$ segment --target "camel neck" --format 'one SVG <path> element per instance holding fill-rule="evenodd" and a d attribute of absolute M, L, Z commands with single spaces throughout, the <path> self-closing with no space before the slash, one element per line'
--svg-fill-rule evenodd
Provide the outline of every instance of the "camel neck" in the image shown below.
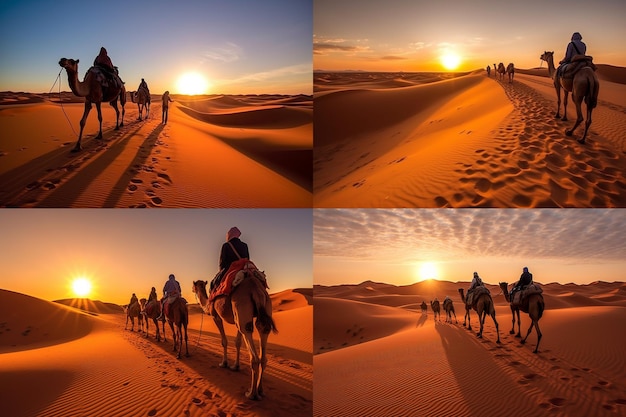
<path fill-rule="evenodd" d="M 79 82 L 77 72 L 72 70 L 66 69 L 68 77 L 68 83 L 72 92 L 77 96 L 81 97 L 85 97 L 89 94 L 89 90 L 86 82 Z M 89 76 L 87 75 L 84 77 L 86 78 Z"/>

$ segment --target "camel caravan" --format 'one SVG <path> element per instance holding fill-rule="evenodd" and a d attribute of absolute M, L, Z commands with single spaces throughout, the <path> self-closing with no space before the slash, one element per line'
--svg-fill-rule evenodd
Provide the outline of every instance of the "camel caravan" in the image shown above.
<path fill-rule="evenodd" d="M 75 96 L 85 98 L 84 111 L 80 123 L 80 132 L 76 143 L 71 152 L 77 152 L 82 150 L 82 137 L 85 124 L 93 104 L 95 104 L 99 122 L 99 131 L 95 139 L 102 139 L 102 117 L 101 104 L 108 102 L 114 109 L 116 113 L 116 131 L 124 126 L 124 121 L 126 98 L 125 82 L 120 78 L 118 67 L 113 65 L 104 47 L 102 47 L 99 54 L 94 61 L 93 66 L 88 69 L 82 81 L 78 80 L 78 59 L 60 58 L 59 65 L 66 70 L 69 87 Z M 131 92 L 131 101 L 138 104 L 139 120 L 143 120 L 143 111 L 146 111 L 146 120 L 149 116 L 150 104 L 150 94 L 144 79 L 136 92 Z M 118 100 L 121 106 L 121 116 L 118 104 Z"/>
<path fill-rule="evenodd" d="M 226 272 L 220 284 L 207 293 L 207 281 L 193 281 L 192 289 L 203 311 L 212 317 L 220 333 L 223 350 L 223 356 L 220 367 L 238 371 L 240 367 L 240 353 L 242 342 L 244 342 L 251 358 L 251 385 L 245 396 L 250 399 L 261 400 L 264 394 L 262 380 L 268 361 L 266 354 L 267 341 L 271 332 L 277 333 L 277 328 L 272 317 L 272 304 L 265 274 L 246 258 L 241 258 L 239 263 L 234 262 Z M 134 331 L 134 318 L 138 319 L 139 326 L 137 330 L 149 338 L 149 321 L 155 325 L 155 341 L 167 341 L 165 335 L 165 321 L 172 331 L 174 345 L 173 350 L 179 360 L 183 351 L 183 340 L 185 347 L 185 356 L 189 357 L 187 329 L 189 318 L 187 302 L 181 295 L 180 285 L 172 273 L 164 287 L 164 297 L 158 300 L 154 286 L 149 297 L 138 300 L 134 293 L 129 304 L 124 307 L 127 317 L 127 329 L 129 319 L 131 323 L 131 331 Z M 224 322 L 235 325 L 237 329 L 235 340 L 236 354 L 235 361 L 229 366 L 227 355 L 228 341 L 224 328 Z M 256 327 L 260 341 L 260 353 L 255 345 L 252 333 Z"/>
<path fill-rule="evenodd" d="M 511 309 L 513 326 L 510 333 L 521 339 L 520 343 L 525 344 L 534 327 L 537 331 L 537 343 L 533 352 L 537 354 L 542 335 L 538 322 L 542 318 L 545 307 L 541 286 L 533 282 L 531 274 L 525 266 L 520 279 L 509 289 L 508 282 L 500 282 L 499 287 L 502 292 L 496 295 L 504 295 L 505 299 L 509 304 Z M 496 330 L 496 343 L 500 344 L 499 326 L 496 318 L 495 305 L 490 291 L 484 284 L 476 272 L 467 293 L 463 287 L 458 289 L 465 311 L 463 326 L 472 331 L 471 314 L 473 310 L 478 316 L 479 330 L 475 335 L 482 339 L 486 318 L 490 315 Z M 445 323 L 453 324 L 453 320 L 458 324 L 453 301 L 450 297 L 446 296 L 442 304 L 435 298 L 430 304 L 434 317 L 435 322 L 441 322 L 440 317 L 441 307 L 446 314 Z M 522 339 L 521 330 L 520 311 L 528 314 L 531 320 L 531 324 L 525 336 Z M 422 301 L 420 308 L 422 316 L 427 315 L 427 303 Z M 517 333 L 514 329 L 517 320 Z"/>

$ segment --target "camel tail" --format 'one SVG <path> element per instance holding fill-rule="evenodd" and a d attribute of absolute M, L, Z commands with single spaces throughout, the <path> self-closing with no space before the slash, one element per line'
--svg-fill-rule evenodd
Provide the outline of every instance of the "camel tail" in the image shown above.
<path fill-rule="evenodd" d="M 255 291 L 251 294 L 251 298 L 257 313 L 257 324 L 260 324 L 265 331 L 269 333 L 270 331 L 274 333 L 278 333 L 278 330 L 272 317 L 266 309 L 266 306 L 269 302 L 271 310 L 271 300 L 268 295 L 264 288 L 257 286 Z"/>

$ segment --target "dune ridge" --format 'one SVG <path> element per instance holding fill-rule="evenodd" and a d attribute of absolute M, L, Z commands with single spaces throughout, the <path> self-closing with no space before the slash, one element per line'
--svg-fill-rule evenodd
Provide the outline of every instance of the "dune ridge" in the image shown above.
<path fill-rule="evenodd" d="M 201 416 L 207 415 L 274 416 L 312 415 L 312 308 L 302 293 L 290 290 L 271 295 L 281 309 L 273 315 L 281 333 L 269 337 L 268 360 L 264 382 L 266 397 L 262 402 L 249 401 L 243 396 L 250 379 L 249 357 L 243 349 L 240 372 L 234 372 L 219 367 L 222 349 L 218 331 L 213 322 L 196 308 L 190 308 L 189 349 L 191 356 L 176 360 L 172 352 L 172 334 L 168 326 L 165 332 L 167 341 L 155 342 L 153 324 L 147 336 L 141 332 L 124 330 L 125 314 L 115 311 L 114 304 L 82 299 L 70 299 L 51 302 L 6 290 L 0 290 L 0 370 L 0 399 L 3 403 L 3 413 L 13 416 L 127 415 L 172 415 Z M 234 326 L 226 325 L 229 342 L 229 359 L 234 359 Z"/>
<path fill-rule="evenodd" d="M 427 281 L 404 286 L 368 281 L 358 284 L 314 287 L 315 304 L 325 307 L 315 311 L 315 328 L 324 330 L 314 340 L 314 416 L 336 415 L 340 416 L 445 415 L 468 416 L 488 414 L 521 416 L 532 415 L 584 416 L 591 415 L 606 416 L 619 415 L 626 411 L 626 372 L 622 365 L 624 336 L 613 327 L 626 318 L 626 283 L 600 281 L 585 285 L 551 283 L 543 284 L 546 309 L 540 323 L 543 336 L 538 354 L 532 353 L 536 340 L 536 333 L 531 334 L 526 345 L 510 334 L 511 312 L 497 284 L 487 285 L 495 303 L 501 344 L 497 345 L 494 323 L 487 317 L 483 340 L 474 336 L 478 326 L 475 311 L 471 315 L 472 333 L 463 326 L 463 308 L 456 290 L 469 287 L 469 282 Z M 435 321 L 430 307 L 423 315 L 418 306 L 424 300 L 427 304 L 437 296 L 440 301 L 447 295 L 451 297 L 455 306 L 458 322 Z M 348 343 L 353 327 L 362 333 L 377 336 Z M 530 322 L 527 314 L 522 314 L 522 335 L 526 333 Z"/>
<path fill-rule="evenodd" d="M 594 112 L 590 133 L 584 146 L 564 134 L 574 124 L 574 105 L 568 107 L 569 122 L 555 120 L 556 101 L 551 79 L 543 76 L 544 69 L 520 71 L 513 82 L 495 80 L 480 72 L 469 73 L 450 80 L 417 83 L 410 86 L 390 88 L 387 77 L 377 73 L 358 74 L 359 83 L 353 81 L 357 75 L 350 73 L 334 74 L 332 88 L 318 76 L 316 80 L 321 90 L 316 96 L 314 170 L 314 207 L 626 207 L 626 140 L 622 133 L 626 127 L 626 87 L 619 77 L 624 71 L 612 71 L 607 65 L 598 70 L 601 81 L 599 103 Z M 580 127 L 573 135 L 577 139 L 583 133 Z"/>

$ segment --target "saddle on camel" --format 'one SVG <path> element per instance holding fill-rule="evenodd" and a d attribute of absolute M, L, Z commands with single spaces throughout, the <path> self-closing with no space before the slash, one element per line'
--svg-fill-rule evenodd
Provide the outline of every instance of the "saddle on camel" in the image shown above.
<path fill-rule="evenodd" d="M 246 258 L 242 258 L 236 250 L 232 243 L 228 242 L 233 251 L 238 258 L 238 260 L 233 262 L 232 263 L 222 279 L 210 292 L 209 297 L 209 302 L 212 302 L 217 296 L 229 296 L 233 290 L 246 279 L 257 279 L 263 284 L 264 288 L 269 289 L 264 271 L 260 271 L 253 262 Z"/>
<path fill-rule="evenodd" d="M 490 293 L 489 289 L 482 285 L 480 285 L 471 290 L 468 291 L 466 298 L 466 304 L 471 307 L 471 308 L 476 309 L 476 301 L 478 300 L 479 296 L 483 294 L 487 294 L 490 295 Z"/>
<path fill-rule="evenodd" d="M 590 67 L 595 72 L 597 68 L 593 62 L 593 57 L 585 55 L 575 55 L 570 63 L 564 64 L 560 67 L 557 73 L 558 76 L 565 80 L 572 80 L 577 72 L 581 69 L 586 67 Z"/>
<path fill-rule="evenodd" d="M 511 300 L 511 305 L 518 308 L 525 313 L 528 313 L 528 296 L 535 294 L 541 294 L 543 291 L 540 285 L 535 283 L 531 283 L 523 289 L 515 290 L 515 288 L 511 290 L 510 298 Z"/>

